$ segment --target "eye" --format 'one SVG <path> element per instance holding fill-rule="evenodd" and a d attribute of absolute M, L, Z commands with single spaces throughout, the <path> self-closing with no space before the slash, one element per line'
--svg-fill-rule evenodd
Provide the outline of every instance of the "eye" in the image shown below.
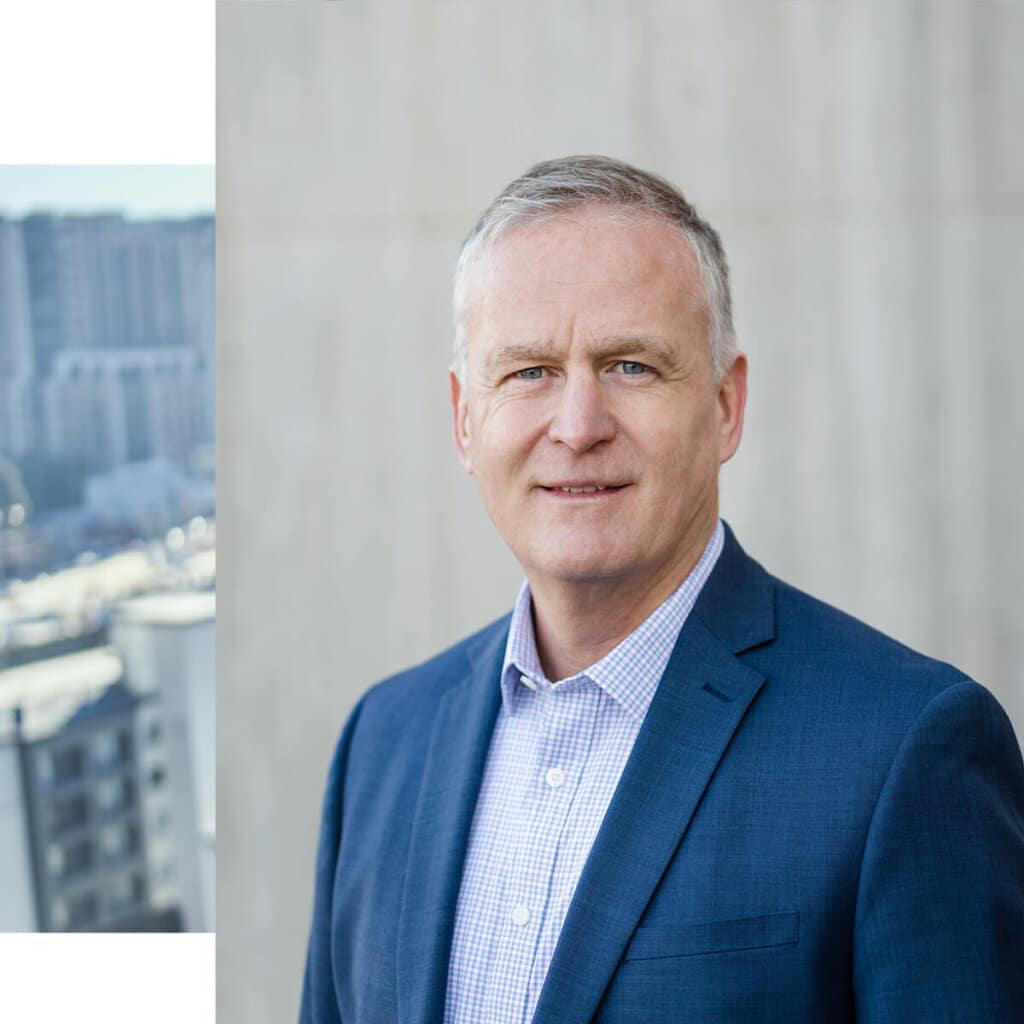
<path fill-rule="evenodd" d="M 544 367 L 535 366 L 516 371 L 513 376 L 518 379 L 525 380 L 534 380 L 541 379 L 544 374 Z"/>
<path fill-rule="evenodd" d="M 619 361 L 616 365 L 624 375 L 631 376 L 641 376 L 652 372 L 650 367 L 645 364 L 634 361 L 627 361 Z"/>

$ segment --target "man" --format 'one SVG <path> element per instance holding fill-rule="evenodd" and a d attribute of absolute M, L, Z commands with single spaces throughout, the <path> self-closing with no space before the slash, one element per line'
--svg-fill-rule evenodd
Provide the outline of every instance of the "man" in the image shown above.
<path fill-rule="evenodd" d="M 536 165 L 496 198 L 466 240 L 455 276 L 456 346 L 451 393 L 457 454 L 527 578 L 512 614 L 427 663 L 379 684 L 361 700 L 342 734 L 328 779 L 301 1020 L 306 1024 L 337 1022 L 839 1022 L 1024 1021 L 1024 767 L 1008 720 L 989 693 L 951 667 L 929 660 L 773 578 L 747 556 L 718 517 L 717 471 L 740 444 L 746 393 L 746 359 L 735 350 L 725 258 L 717 235 L 667 182 L 608 158 L 578 157 Z"/>

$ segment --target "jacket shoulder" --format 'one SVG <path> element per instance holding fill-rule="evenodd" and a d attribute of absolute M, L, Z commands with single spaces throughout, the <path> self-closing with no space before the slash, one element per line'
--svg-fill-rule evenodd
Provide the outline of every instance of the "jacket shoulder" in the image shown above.
<path fill-rule="evenodd" d="M 405 717 L 424 705 L 433 706 L 450 687 L 464 681 L 472 671 L 474 657 L 480 651 L 504 642 L 511 617 L 509 612 L 476 632 L 426 660 L 379 681 L 368 690 L 361 702 L 365 711 L 379 712 L 393 709 Z"/>
<path fill-rule="evenodd" d="M 772 646 L 774 656 L 832 680 L 847 680 L 860 690 L 878 690 L 880 695 L 907 699 L 912 703 L 925 702 L 951 686 L 971 681 L 965 673 L 955 666 L 919 652 L 861 620 L 772 576 L 775 588 L 776 636 Z"/>

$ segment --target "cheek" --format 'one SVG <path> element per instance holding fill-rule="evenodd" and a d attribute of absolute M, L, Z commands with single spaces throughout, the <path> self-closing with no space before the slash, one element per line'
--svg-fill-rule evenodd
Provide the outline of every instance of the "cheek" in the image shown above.
<path fill-rule="evenodd" d="M 713 417 L 707 416 L 675 424 L 673 428 L 650 432 L 645 440 L 648 452 L 658 452 L 654 460 L 659 467 L 662 490 L 666 492 L 666 500 L 685 499 L 684 487 L 717 472 L 717 437 L 713 428 Z"/>
<path fill-rule="evenodd" d="M 496 405 L 481 416 L 478 424 L 473 424 L 477 439 L 475 449 L 478 458 L 484 458 L 490 465 L 499 464 L 508 468 L 509 464 L 525 458 L 543 431 L 537 409 L 531 403 L 508 401 Z"/>

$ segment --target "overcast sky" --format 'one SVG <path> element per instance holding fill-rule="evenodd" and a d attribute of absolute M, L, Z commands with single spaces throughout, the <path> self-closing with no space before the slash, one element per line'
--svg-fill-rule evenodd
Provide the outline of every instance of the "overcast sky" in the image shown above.
<path fill-rule="evenodd" d="M 85 213 L 99 211 L 118 211 L 135 218 L 184 217 L 200 213 L 212 213 L 214 209 L 215 174 L 213 165 L 0 165 L 0 214 L 17 217 L 33 211 Z"/>

